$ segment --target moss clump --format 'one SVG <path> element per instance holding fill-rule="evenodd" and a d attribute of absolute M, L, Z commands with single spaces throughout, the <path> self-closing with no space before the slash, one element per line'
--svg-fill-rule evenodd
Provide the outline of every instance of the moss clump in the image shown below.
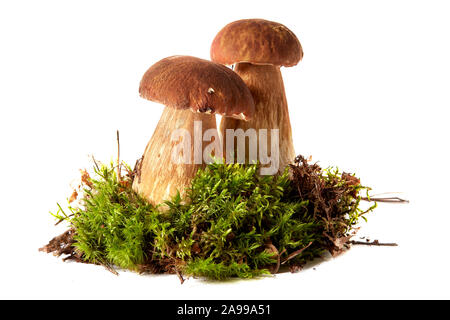
<path fill-rule="evenodd" d="M 116 171 L 111 163 L 111 166 L 95 167 L 96 178 L 90 178 L 85 171 L 83 178 L 84 186 L 84 194 L 80 201 L 80 206 L 76 208 L 69 205 L 70 216 L 60 206 L 58 211 L 55 215 L 58 219 L 68 221 L 75 232 L 73 247 L 75 253 L 82 253 L 82 258 L 87 262 L 106 265 L 112 264 L 127 269 L 137 270 L 139 265 L 144 263 L 150 243 L 150 226 L 155 220 L 157 214 L 153 207 L 131 190 L 130 185 L 131 180 L 129 176 L 118 182 Z"/>
<path fill-rule="evenodd" d="M 307 214 L 305 201 L 292 201 L 285 197 L 291 186 L 287 172 L 280 176 L 258 176 L 256 165 L 246 166 L 238 165 L 211 164 L 204 171 L 199 171 L 188 193 L 188 204 L 182 204 L 181 198 L 177 197 L 167 204 L 170 209 L 166 217 L 173 227 L 165 236 L 165 243 L 176 249 L 176 257 L 185 260 L 184 272 L 190 274 L 218 278 L 233 276 L 248 277 L 268 272 L 269 267 L 278 262 L 278 256 L 282 251 L 285 256 L 310 244 L 318 239 L 318 225 L 311 216 Z M 311 257 L 321 253 L 321 249 L 312 247 L 307 251 Z M 291 263 L 306 257 L 306 250 L 305 255 L 292 259 Z M 268 245 L 273 245 L 277 250 L 268 250 Z"/>
<path fill-rule="evenodd" d="M 359 207 L 359 193 L 363 188 L 355 177 L 332 170 L 323 170 L 298 158 L 296 164 L 280 176 L 258 176 L 258 165 L 240 165 L 210 164 L 206 169 L 198 171 L 184 200 L 179 195 L 161 205 L 166 208 L 163 212 L 149 204 L 131 189 L 133 176 L 128 167 L 128 174 L 118 181 L 114 165 L 95 167 L 96 178 L 84 175 L 84 189 L 79 208 L 69 206 L 70 214 L 66 214 L 61 207 L 55 216 L 59 219 L 68 221 L 71 225 L 70 251 L 65 243 L 55 244 L 55 239 L 42 250 L 68 255 L 80 261 L 124 268 L 142 272 L 162 273 L 167 272 L 217 279 L 233 277 L 249 278 L 265 274 L 278 272 L 280 265 L 290 266 L 293 271 L 309 260 L 319 256 L 326 250 L 336 253 L 348 239 L 348 234 L 364 212 Z M 54 249 L 62 246 L 66 248 L 63 253 Z"/>
<path fill-rule="evenodd" d="M 340 253 L 350 237 L 350 233 L 361 218 L 365 219 L 364 215 L 376 208 L 376 203 L 372 206 L 365 210 L 360 209 L 360 202 L 362 198 L 360 194 L 364 191 L 368 192 L 370 189 L 361 185 L 360 180 L 351 174 L 345 173 L 340 173 L 337 168 L 328 168 L 324 170 L 316 163 L 310 164 L 303 156 L 298 156 L 290 167 L 292 174 L 292 187 L 290 195 L 288 196 L 291 201 L 307 201 L 307 214 L 320 224 L 320 232 L 322 236 L 320 240 L 320 246 L 326 249 L 333 255 Z"/>

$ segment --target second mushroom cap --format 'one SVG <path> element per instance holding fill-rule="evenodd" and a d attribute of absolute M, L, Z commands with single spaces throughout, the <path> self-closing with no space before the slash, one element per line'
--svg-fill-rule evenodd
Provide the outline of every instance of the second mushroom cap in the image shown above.
<path fill-rule="evenodd" d="M 303 56 L 303 51 L 300 42 L 294 33 L 285 26 L 279 23 L 262 19 L 243 19 L 228 24 L 217 34 L 211 46 L 211 60 L 226 65 L 246 62 L 254 64 L 281 66 L 289 67 L 297 65 Z"/>

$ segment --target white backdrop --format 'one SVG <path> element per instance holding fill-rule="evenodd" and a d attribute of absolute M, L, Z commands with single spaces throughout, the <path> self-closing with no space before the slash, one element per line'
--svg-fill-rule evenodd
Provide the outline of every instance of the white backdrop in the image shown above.
<path fill-rule="evenodd" d="M 447 240 L 449 218 L 448 187 L 450 81 L 449 2 L 441 1 L 230 1 L 224 2 L 202 1 L 18 1 L 0 2 L 0 159 L 2 170 L 0 224 L 0 298 L 257 298 L 449 298 L 449 258 Z M 88 154 L 94 154 L 97 159 L 109 161 L 116 153 L 115 129 L 120 129 L 122 158 L 132 164 L 142 153 L 164 107 L 138 98 L 139 80 L 149 66 L 164 57 L 179 53 L 209 59 L 209 46 L 216 33 L 227 23 L 241 18 L 262 18 L 283 23 L 296 33 L 306 54 L 298 66 L 283 71 L 297 154 L 311 155 L 324 166 L 337 165 L 343 170 L 357 173 L 363 183 L 374 188 L 374 192 L 400 192 L 412 202 L 408 205 L 380 205 L 359 233 L 381 241 L 400 243 L 398 248 L 356 247 L 338 258 L 323 262 L 296 274 L 287 273 L 264 279 L 221 283 L 191 279 L 180 285 L 177 276 L 144 276 L 124 271 L 117 277 L 96 266 L 63 262 L 36 250 L 64 228 L 53 226 L 54 220 L 47 212 L 70 195 L 69 183 L 78 176 L 78 169 L 89 166 Z"/>

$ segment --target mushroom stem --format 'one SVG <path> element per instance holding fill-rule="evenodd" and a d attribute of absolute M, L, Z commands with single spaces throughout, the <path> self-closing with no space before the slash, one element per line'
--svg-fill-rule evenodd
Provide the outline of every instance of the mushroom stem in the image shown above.
<path fill-rule="evenodd" d="M 250 121 L 243 121 L 225 117 L 221 119 L 220 129 L 224 143 L 224 153 L 226 149 L 226 129 L 241 129 L 245 130 L 252 128 L 256 130 L 258 139 L 258 150 L 259 148 L 259 129 L 267 129 L 267 143 L 268 157 L 278 151 L 271 149 L 271 133 L 270 129 L 279 129 L 279 167 L 278 172 L 283 172 L 286 166 L 294 160 L 295 156 L 295 152 L 293 144 L 292 134 L 287 103 L 283 81 L 279 66 L 267 65 L 259 65 L 248 63 L 236 63 L 234 70 L 244 81 L 252 94 L 255 104 L 255 115 Z M 235 147 L 235 155 L 238 153 Z"/>
<path fill-rule="evenodd" d="M 183 197 L 192 179 L 200 168 L 205 166 L 203 159 L 198 163 L 194 163 L 195 145 L 199 143 L 197 140 L 194 144 L 196 137 L 194 134 L 194 121 L 197 125 L 201 122 L 201 132 L 196 132 L 197 136 L 201 135 L 201 156 L 203 157 L 203 151 L 205 147 L 205 143 L 203 143 L 203 132 L 209 129 L 217 130 L 216 125 L 215 116 L 202 113 L 194 113 L 190 110 L 178 110 L 170 107 L 166 107 L 148 144 L 144 152 L 143 157 L 138 166 L 136 175 L 133 182 L 133 189 L 152 204 L 157 205 L 177 194 L 177 189 Z M 188 147 L 179 152 L 173 148 L 181 144 Z M 172 141 L 172 133 L 182 133 L 175 141 Z M 190 138 L 183 137 L 183 132 Z M 184 145 L 185 139 L 190 140 Z M 189 158 L 189 163 L 183 160 Z"/>

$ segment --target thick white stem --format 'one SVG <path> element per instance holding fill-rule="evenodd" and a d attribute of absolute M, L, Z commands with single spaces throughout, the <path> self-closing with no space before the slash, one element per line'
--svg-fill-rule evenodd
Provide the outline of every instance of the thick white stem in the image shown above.
<path fill-rule="evenodd" d="M 201 121 L 202 130 L 196 134 L 202 139 L 204 131 L 211 129 L 216 130 L 216 121 L 214 115 L 198 113 L 194 113 L 189 110 L 177 110 L 166 106 L 150 141 L 146 148 L 142 159 L 137 168 L 137 174 L 134 179 L 133 186 L 134 190 L 154 205 L 161 204 L 164 200 L 168 200 L 176 194 L 178 190 L 183 195 L 197 171 L 205 166 L 204 162 L 198 163 L 194 163 L 194 155 L 199 152 L 203 153 L 204 143 L 200 150 L 194 150 L 194 139 L 199 139 L 194 136 L 194 120 L 198 126 Z M 175 132 L 185 132 L 189 137 L 189 142 L 183 145 L 188 147 L 184 149 L 182 153 L 174 152 L 174 148 L 180 150 L 180 146 L 181 140 L 172 141 L 172 134 Z M 185 163 L 187 158 L 189 163 Z"/>
<path fill-rule="evenodd" d="M 278 152 L 279 168 L 278 172 L 283 172 L 286 166 L 293 161 L 295 157 L 290 120 L 284 86 L 280 68 L 272 65 L 255 65 L 248 63 L 239 63 L 235 65 L 234 71 L 239 74 L 249 88 L 253 96 L 255 103 L 255 115 L 251 120 L 245 121 L 223 117 L 220 126 L 220 130 L 223 137 L 224 147 L 226 151 L 226 129 L 242 129 L 245 131 L 251 128 L 255 129 L 259 134 L 259 129 L 267 129 L 267 141 L 262 142 L 266 143 L 269 157 L 276 156 L 275 152 Z M 271 150 L 271 129 L 279 129 L 279 150 Z M 261 148 L 258 134 L 258 150 Z M 234 154 L 237 154 L 237 149 Z M 247 152 L 249 150 L 247 145 Z"/>

